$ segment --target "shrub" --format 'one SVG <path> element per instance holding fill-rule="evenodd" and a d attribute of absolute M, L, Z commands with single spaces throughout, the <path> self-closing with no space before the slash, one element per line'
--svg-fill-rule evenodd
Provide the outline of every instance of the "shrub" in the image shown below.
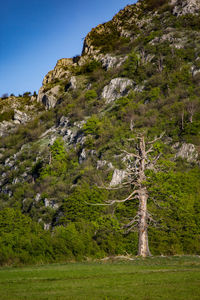
<path fill-rule="evenodd" d="M 12 120 L 14 116 L 14 110 L 9 110 L 11 111 L 6 111 L 0 114 L 0 122 L 5 121 Z"/>
<path fill-rule="evenodd" d="M 88 119 L 86 123 L 85 125 L 84 123 L 83 129 L 86 134 L 92 134 L 98 136 L 100 128 L 101 123 L 99 119 L 96 115 L 94 115 Z"/>
<path fill-rule="evenodd" d="M 88 90 L 85 94 L 85 98 L 87 101 L 91 101 L 97 98 L 97 94 L 95 90 Z"/>

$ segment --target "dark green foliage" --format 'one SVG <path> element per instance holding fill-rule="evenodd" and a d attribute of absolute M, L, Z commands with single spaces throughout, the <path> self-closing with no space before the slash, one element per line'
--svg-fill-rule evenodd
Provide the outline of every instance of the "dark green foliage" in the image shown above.
<path fill-rule="evenodd" d="M 152 241 L 152 245 L 155 253 L 171 254 L 180 253 L 178 254 L 189 253 L 199 253 L 200 245 L 199 237 L 200 227 L 199 219 L 200 213 L 200 207 L 199 203 L 200 195 L 200 173 L 199 169 L 194 169 L 187 172 L 176 172 L 172 171 L 167 173 L 163 172 L 159 172 L 151 176 L 150 191 L 151 198 L 157 203 L 157 207 L 154 208 L 153 211 L 158 221 L 158 227 L 150 229 L 150 238 Z"/>
<path fill-rule="evenodd" d="M 199 31 L 200 29 L 199 25 L 200 23 L 200 17 L 199 15 L 187 14 L 188 15 L 181 16 L 176 19 L 174 24 L 178 29 L 183 28 L 192 30 L 197 31 Z"/>
<path fill-rule="evenodd" d="M 33 263 L 38 261 L 43 262 L 48 261 L 52 259 L 51 247 L 49 244 L 49 240 L 50 236 L 48 232 L 44 232 L 41 227 L 41 226 L 33 222 L 30 218 L 25 216 L 18 210 L 8 208 L 1 211 L 0 214 L 0 264 L 23 263 Z"/>
<path fill-rule="evenodd" d="M 92 134 L 96 136 L 100 135 L 99 134 L 101 123 L 101 122 L 97 116 L 95 115 L 91 116 L 87 121 L 85 125 L 84 123 L 83 129 L 86 134 Z"/>
<path fill-rule="evenodd" d="M 0 114 L 0 122 L 5 121 L 9 121 L 13 119 L 14 115 L 14 110 L 10 110 L 12 111 L 6 111 Z"/>
<path fill-rule="evenodd" d="M 145 0 L 146 5 L 147 3 L 147 8 L 151 10 L 153 9 L 157 9 L 164 5 L 164 4 L 168 4 L 169 2 L 169 0 Z"/>
<path fill-rule="evenodd" d="M 78 68 L 77 69 L 77 74 L 82 74 L 91 73 L 98 69 L 101 69 L 101 63 L 95 60 L 93 60 L 83 65 L 82 67 Z"/>
<path fill-rule="evenodd" d="M 67 224 L 68 222 L 79 221 L 83 219 L 88 220 L 96 220 L 101 213 L 105 210 L 104 207 L 100 206 L 93 206 L 92 204 L 104 203 L 104 201 L 107 197 L 108 192 L 107 194 L 105 191 L 101 190 L 94 186 L 95 187 L 90 187 L 89 185 L 85 184 L 82 186 L 77 188 L 69 197 L 65 199 L 61 209 L 63 215 L 64 216 L 60 218 L 59 223 L 62 224 Z"/>

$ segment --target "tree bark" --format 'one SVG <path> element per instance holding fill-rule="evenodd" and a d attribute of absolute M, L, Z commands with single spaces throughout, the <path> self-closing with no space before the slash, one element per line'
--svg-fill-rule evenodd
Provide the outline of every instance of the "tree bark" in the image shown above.
<path fill-rule="evenodd" d="M 148 195 L 145 187 L 140 192 L 138 196 L 139 196 L 139 215 L 138 234 L 138 255 L 144 257 L 151 256 L 150 249 L 149 251 L 148 234 L 148 226 L 147 219 L 148 221 L 147 205 Z"/>
<path fill-rule="evenodd" d="M 144 186 L 144 182 L 146 179 L 145 173 L 147 156 L 146 147 L 144 136 L 142 136 L 139 143 L 140 160 L 139 167 L 139 176 L 138 180 L 139 186 L 139 191 L 138 195 L 139 201 L 139 209 L 138 213 L 139 213 L 138 235 L 138 255 L 143 257 L 150 256 L 151 254 L 149 249 L 148 236 L 148 214 L 147 207 L 148 193 L 146 187 Z"/>

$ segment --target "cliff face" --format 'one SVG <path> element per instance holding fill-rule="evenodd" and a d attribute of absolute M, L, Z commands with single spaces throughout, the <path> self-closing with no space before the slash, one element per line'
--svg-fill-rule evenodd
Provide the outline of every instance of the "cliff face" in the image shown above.
<path fill-rule="evenodd" d="M 114 214 L 112 209 L 91 209 L 85 204 L 89 201 L 99 202 L 108 199 L 110 195 L 96 190 L 97 185 L 115 186 L 122 183 L 127 174 L 127 168 L 130 164 L 130 157 L 122 155 L 121 149 L 136 150 L 128 142 L 139 134 L 144 133 L 147 139 L 152 139 L 165 132 L 162 142 L 156 144 L 153 152 L 158 155 L 158 170 L 152 167 L 152 157 L 150 158 L 148 170 L 148 184 L 153 196 L 165 206 L 164 200 L 170 199 L 170 211 L 165 215 L 152 205 L 156 203 L 151 199 L 150 208 L 157 215 L 161 214 L 161 220 L 166 220 L 168 232 L 173 232 L 172 225 L 178 221 L 173 215 L 174 207 L 178 210 L 181 206 L 188 207 L 187 199 L 191 198 L 193 213 L 199 214 L 199 205 L 194 195 L 190 195 L 189 189 L 183 178 L 193 186 L 195 178 L 199 178 L 200 115 L 200 3 L 196 0 L 158 0 L 145 0 L 127 6 L 117 14 L 111 20 L 92 29 L 85 39 L 81 56 L 60 59 L 53 70 L 46 75 L 38 94 L 37 99 L 28 95 L 14 99 L 0 100 L 2 117 L 0 124 L 1 145 L 0 150 L 0 207 L 11 206 L 19 206 L 23 213 L 28 214 L 47 229 L 82 220 L 101 227 L 106 218 Z M 118 218 L 121 223 L 130 215 L 130 206 L 122 205 L 117 212 Z M 195 194 L 199 196 L 200 187 L 196 183 Z M 158 240 L 157 230 L 151 235 Z M 175 244 L 176 237 L 171 233 L 171 237 Z M 125 191 L 119 195 L 124 196 Z M 162 190 L 162 195 L 157 191 Z"/>
<path fill-rule="evenodd" d="M 99 61 L 103 67 L 107 69 L 119 66 L 125 61 L 126 57 L 122 52 L 118 51 L 117 56 L 113 55 L 117 47 L 122 47 L 137 40 L 139 35 L 145 34 L 151 31 L 155 33 L 155 20 L 161 18 L 165 23 L 171 16 L 182 17 L 186 15 L 198 15 L 200 8 L 200 4 L 198 0 L 187 0 L 183 1 L 175 0 L 168 1 L 168 0 L 155 1 L 141 0 L 135 4 L 126 6 L 125 8 L 115 15 L 111 21 L 99 25 L 91 30 L 85 38 L 83 46 L 82 55 L 72 58 L 66 58 L 58 60 L 55 68 L 46 75 L 43 81 L 43 85 L 39 93 L 38 102 L 42 102 L 41 94 L 56 85 L 59 80 L 69 80 L 76 72 L 78 68 L 89 63 L 90 61 L 95 60 Z M 182 38 L 173 39 L 173 35 L 178 34 L 178 29 L 176 30 L 170 27 L 168 28 L 166 24 L 160 25 L 163 32 L 163 38 L 162 42 L 171 39 L 171 42 L 179 41 L 183 44 L 176 47 L 184 47 L 184 37 Z"/>

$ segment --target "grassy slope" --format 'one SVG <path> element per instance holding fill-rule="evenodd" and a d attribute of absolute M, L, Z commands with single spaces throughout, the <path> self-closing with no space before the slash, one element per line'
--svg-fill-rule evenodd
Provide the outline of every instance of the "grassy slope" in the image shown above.
<path fill-rule="evenodd" d="M 151 258 L 144 260 L 136 259 L 132 262 L 105 263 L 93 263 L 57 265 L 51 265 L 36 267 L 16 268 L 4 268 L 0 269 L 0 299 L 6 300 L 31 299 L 37 300 L 38 299 L 71 299 L 133 299 L 140 299 L 151 300 L 159 299 L 176 300 L 186 299 L 190 300 L 195 299 L 200 299 L 200 292 L 199 288 L 200 282 L 200 257 L 174 257 L 172 258 Z"/>

